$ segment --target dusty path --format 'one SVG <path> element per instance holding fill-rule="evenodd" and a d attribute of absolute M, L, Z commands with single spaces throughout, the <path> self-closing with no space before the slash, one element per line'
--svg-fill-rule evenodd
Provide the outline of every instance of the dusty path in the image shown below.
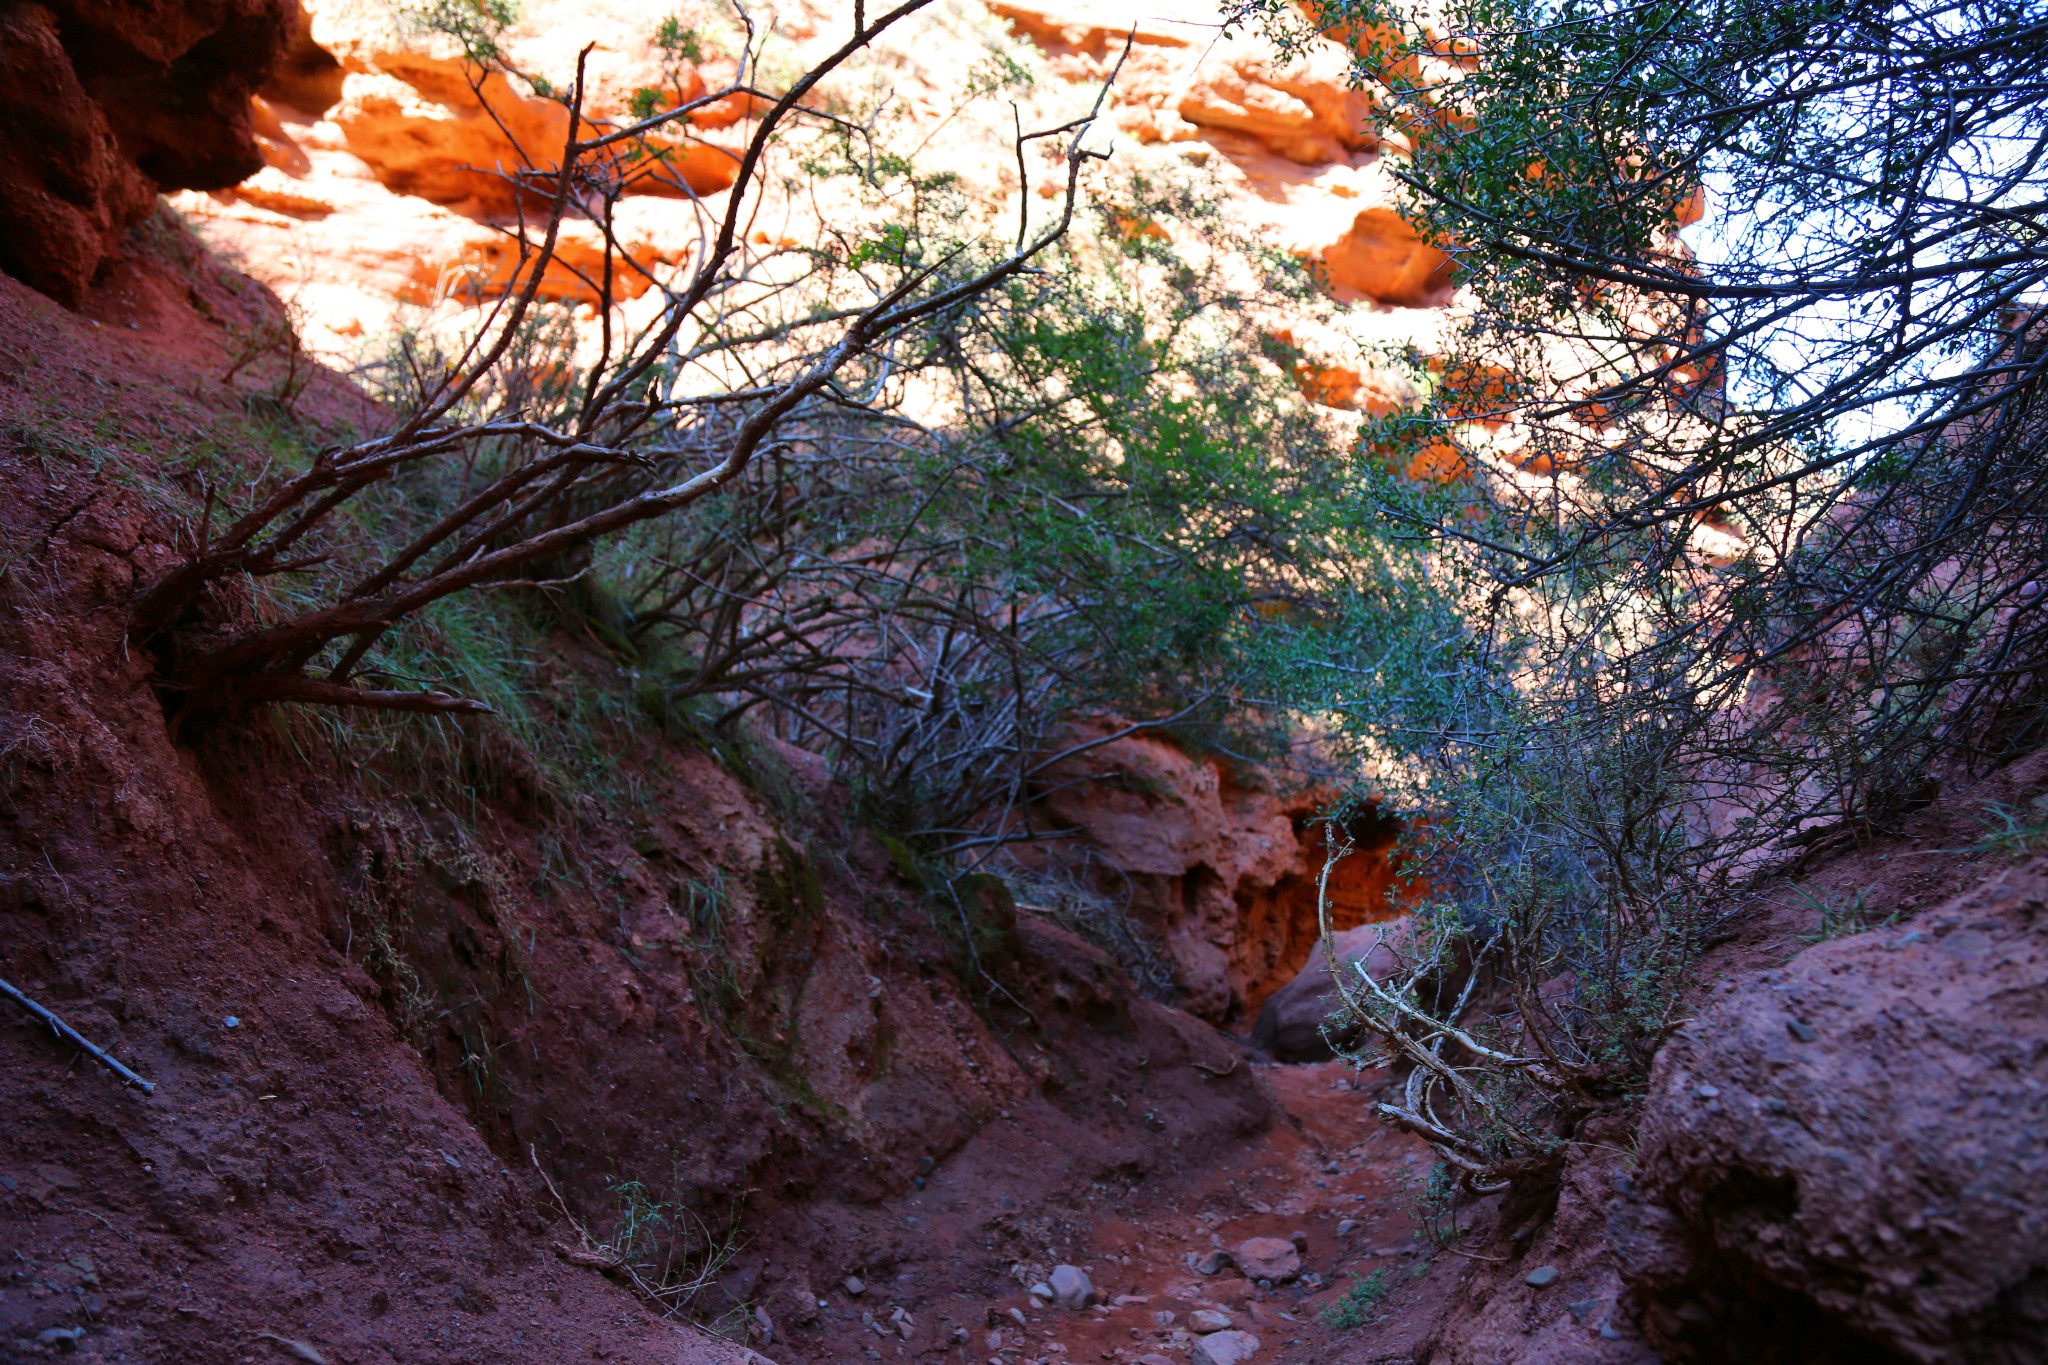
<path fill-rule="evenodd" d="M 925 1184 L 875 1213 L 906 1231 L 903 1270 L 862 1283 L 856 1296 L 842 1283 L 822 1287 L 816 1320 L 764 1348 L 784 1364 L 933 1357 L 1047 1365 L 1065 1361 L 1205 1360 L 1194 1348 L 1221 1321 L 1258 1339 L 1253 1361 L 1292 1365 L 1341 1358 L 1352 1333 L 1323 1319 L 1360 1279 L 1383 1273 L 1382 1313 L 1399 1311 L 1429 1259 L 1414 1231 L 1410 1191 L 1428 1172 L 1427 1148 L 1370 1117 L 1369 1101 L 1383 1077 L 1335 1063 L 1283 1065 L 1245 1063 L 1276 1105 L 1276 1120 L 1253 1137 L 1181 1153 L 1179 1166 L 1131 1181 L 1097 1180 L 1079 1199 L 1022 1206 L 984 1166 L 972 1160 L 936 1166 Z M 1279 1282 L 1251 1278 L 1234 1264 L 1203 1274 L 1202 1261 L 1258 1237 L 1296 1247 L 1300 1274 Z M 1028 1291 L 1063 1263 L 1085 1270 L 1100 1302 L 1080 1311 L 1045 1302 Z M 932 1241 L 980 1247 L 988 1254 L 936 1262 L 915 1256 L 915 1246 Z M 1034 1229 L 1045 1242 L 1010 1260 L 1003 1251 Z M 1249 1343 L 1219 1337 L 1207 1353 L 1220 1360 L 1225 1346 Z M 1016 1186 L 1030 1185 L 1030 1170 L 1013 1170 Z M 1028 1129 L 1032 1116 L 1020 1113 L 1010 1126 Z"/>

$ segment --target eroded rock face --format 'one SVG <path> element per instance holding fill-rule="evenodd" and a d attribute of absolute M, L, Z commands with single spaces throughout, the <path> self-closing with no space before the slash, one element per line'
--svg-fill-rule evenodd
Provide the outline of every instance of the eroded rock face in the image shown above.
<path fill-rule="evenodd" d="M 569 113 L 560 102 L 522 93 L 497 72 L 477 77 L 458 60 L 396 50 L 375 53 L 376 68 L 348 82 L 330 115 L 348 147 L 393 192 L 417 196 L 474 218 L 491 219 L 517 215 L 521 193 L 508 177 L 514 172 L 557 170 L 569 132 Z M 679 197 L 715 193 L 733 184 L 739 159 L 730 151 L 693 142 L 672 141 L 661 144 L 665 159 L 626 177 L 625 192 Z M 729 125 L 740 111 L 734 107 L 709 109 L 692 119 L 699 128 Z M 705 93 L 703 78 L 692 71 L 686 87 L 669 98 L 693 99 Z M 545 197 L 529 192 L 528 210 L 544 210 Z M 620 118 L 624 110 L 597 110 Z"/>
<path fill-rule="evenodd" d="M 1640 1133 L 1642 1202 L 1619 1207 L 1611 1233 L 1645 1306 L 1645 1325 L 1671 1359 L 1795 1361 L 2037 1362 L 2048 1325 L 2048 865 L 2036 862 L 1911 923 L 1812 947 L 1785 966 L 1732 984 L 1660 1056 Z"/>
<path fill-rule="evenodd" d="M 1422 306 L 1446 293 L 1451 283 L 1452 262 L 1444 252 L 1421 240 L 1412 226 L 1390 207 L 1376 206 L 1361 209 L 1346 232 L 1322 251 L 1323 267 L 1330 286 L 1390 304 Z"/>
<path fill-rule="evenodd" d="M 1221 15 L 1201 3 L 1124 10 L 1115 6 L 997 0 L 990 8 L 1053 54 L 1054 69 L 1073 79 L 1100 79 L 1120 57 L 1127 33 L 1134 39 L 1114 87 L 1117 126 L 1143 144 L 1208 144 L 1224 154 L 1245 191 L 1231 206 L 1249 221 L 1266 218 L 1276 239 L 1321 270 L 1338 297 L 1407 308 L 1444 302 L 1451 282 L 1451 261 L 1420 240 L 1394 209 L 1395 187 L 1378 164 L 1383 142 L 1375 100 L 1349 78 L 1350 52 L 1328 38 L 1283 56 L 1253 33 L 1233 28 L 1223 42 L 1201 36 L 1221 26 Z"/>
<path fill-rule="evenodd" d="M 247 178 L 263 165 L 251 120 L 250 96 L 285 50 L 299 16 L 295 0 L 61 0 L 46 4 L 0 3 L 0 268 L 73 306 L 123 232 L 151 209 L 158 188 L 220 189 Z"/>
<path fill-rule="evenodd" d="M 919 156 L 986 204 L 1057 195 L 1060 178 L 1041 167 L 1017 181 L 1009 104 L 967 93 L 993 52 L 1035 76 L 1021 108 L 1024 122 L 1059 123 L 1088 107 L 1113 69 L 1104 133 L 1115 132 L 1115 173 L 1136 172 L 1161 185 L 1194 175 L 1232 230 L 1311 264 L 1329 281 L 1329 297 L 1312 306 L 1276 301 L 1255 322 L 1300 355 L 1298 375 L 1306 395 L 1327 408 L 1382 413 L 1416 401 L 1406 383 L 1365 363 L 1363 346 L 1434 344 L 1450 266 L 1404 227 L 1386 157 L 1402 155 L 1397 138 L 1383 147 L 1377 110 L 1346 76 L 1347 49 L 1328 40 L 1285 55 L 1244 27 L 1222 32 L 1222 13 L 1211 1 L 997 0 L 924 15 L 887 36 L 875 55 L 908 128 L 945 129 Z M 565 110 L 540 91 L 568 89 L 587 42 L 585 114 L 616 123 L 650 93 L 665 102 L 721 86 L 735 74 L 731 43 L 707 30 L 692 59 L 658 49 L 652 38 L 674 7 L 665 0 L 526 0 L 500 42 L 521 77 L 481 79 L 450 40 L 400 24 L 385 0 L 307 0 L 309 20 L 290 42 L 252 111 L 263 167 L 225 192 L 179 195 L 174 207 L 293 305 L 308 350 L 353 360 L 376 338 L 417 323 L 419 310 L 495 297 L 513 268 L 504 226 L 538 209 L 567 130 Z M 739 98 L 702 107 L 659 159 L 629 171 L 614 221 L 620 244 L 643 267 L 674 266 L 698 247 L 697 201 L 716 208 L 750 126 Z M 791 0 L 773 21 L 789 61 L 810 61 L 841 42 L 848 12 L 823 0 Z M 572 221 L 542 293 L 558 302 L 589 303 L 602 241 L 591 224 Z M 772 201 L 754 237 L 790 245 L 788 215 Z M 525 205 L 505 173 L 532 172 Z M 617 287 L 629 299 L 647 288 L 634 271 Z"/>
<path fill-rule="evenodd" d="M 1214 1021 L 1248 1015 L 1307 962 L 1317 937 L 1316 895 L 1325 856 L 1320 827 L 1313 822 L 1323 794 L 1244 787 L 1220 761 L 1192 756 L 1164 739 L 1140 733 L 1097 746 L 1080 761 L 1053 770 L 1044 815 L 1053 827 L 1080 829 L 1085 847 L 1110 868 L 1129 897 L 1131 917 L 1165 945 L 1185 1009 Z M 1391 819 L 1357 830 L 1356 851 L 1339 863 L 1330 880 L 1333 921 L 1346 928 L 1393 915 L 1396 875 L 1388 856 L 1399 826 Z"/>
<path fill-rule="evenodd" d="M 1318 46 L 1306 60 L 1284 64 L 1262 54 L 1232 59 L 1194 77 L 1177 99 L 1175 112 L 1191 126 L 1242 133 L 1254 137 L 1280 156 L 1304 166 L 1346 162 L 1352 153 L 1374 150 L 1379 141 L 1371 121 L 1372 99 L 1347 81 L 1344 55 L 1333 45 Z"/>

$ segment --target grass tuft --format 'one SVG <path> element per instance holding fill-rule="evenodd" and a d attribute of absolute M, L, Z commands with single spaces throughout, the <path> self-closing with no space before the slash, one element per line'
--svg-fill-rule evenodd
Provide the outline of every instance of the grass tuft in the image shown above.
<path fill-rule="evenodd" d="M 1348 1330 L 1360 1327 L 1372 1320 L 1379 1305 L 1390 1291 L 1391 1285 L 1386 1269 L 1378 1269 L 1363 1277 L 1351 1272 L 1352 1286 L 1341 1299 L 1321 1311 L 1320 1317 L 1324 1325 L 1334 1330 Z"/>

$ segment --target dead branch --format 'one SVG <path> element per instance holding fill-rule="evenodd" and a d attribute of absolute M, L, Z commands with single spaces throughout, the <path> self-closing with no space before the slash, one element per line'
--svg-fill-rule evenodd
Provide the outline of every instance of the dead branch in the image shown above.
<path fill-rule="evenodd" d="M 790 287 L 761 280 L 741 229 L 759 199 L 766 156 L 792 120 L 845 121 L 807 102 L 820 82 L 930 0 L 906 0 L 870 21 L 757 114 L 715 229 L 654 322 L 630 338 L 615 331 L 620 270 L 640 270 L 611 230 L 621 147 L 687 115 L 689 107 L 727 96 L 766 100 L 746 79 L 754 37 L 729 88 L 624 128 L 596 128 L 584 119 L 586 48 L 567 96 L 568 130 L 557 159 L 508 171 L 520 212 L 517 261 L 505 291 L 447 369 L 418 374 L 419 401 L 392 433 L 350 447 L 326 450 L 138 595 L 134 628 L 167 661 L 163 689 L 191 707 L 278 701 L 428 712 L 483 712 L 482 704 L 435 692 L 414 696 L 347 685 L 377 640 L 436 601 L 480 588 L 573 580 L 558 567 L 596 541 L 674 513 L 743 482 L 757 458 L 820 406 L 865 408 L 888 378 L 895 338 L 1014 280 L 1072 227 L 1082 166 L 1105 155 L 1082 145 L 1106 102 L 1107 82 L 1086 116 L 1018 135 L 1021 142 L 1068 136 L 1066 193 L 1057 218 L 992 261 L 971 262 L 963 245 L 902 267 L 893 283 L 874 282 L 865 306 L 804 313 L 781 323 L 728 328 L 732 308 L 755 310 Z M 212 586 L 230 578 L 249 582 L 328 563 L 348 509 L 398 480 L 422 477 L 454 460 L 475 468 L 479 454 L 494 456 L 496 470 L 324 603 L 272 624 L 219 633 L 191 629 Z M 549 272 L 567 270 L 596 295 L 602 350 L 564 409 L 550 418 L 534 412 L 511 373 Z M 821 325 L 835 329 L 800 355 L 774 355 L 766 372 L 723 394 L 681 395 L 660 391 L 657 366 L 687 367 L 755 341 L 773 348 Z M 605 243 L 602 268 L 584 270 L 560 259 L 561 232 L 572 218 L 597 223 Z M 530 234 L 524 217 L 528 189 L 548 192 L 547 218 Z M 514 406 L 479 416 L 468 410 L 506 384 Z M 848 368 L 873 363 L 865 392 L 846 392 Z M 706 342 L 683 346 L 685 326 L 698 328 Z M 739 659 L 771 647 L 760 638 L 743 646 Z M 305 542 L 323 543 L 313 555 L 294 553 Z"/>
<path fill-rule="evenodd" d="M 156 1085 L 139 1075 L 86 1039 L 54 1013 L 32 999 L 6 980 L 0 978 L 0 993 L 11 999 L 61 1037 L 113 1073 L 126 1084 L 141 1090 L 146 1094 L 153 1094 Z"/>

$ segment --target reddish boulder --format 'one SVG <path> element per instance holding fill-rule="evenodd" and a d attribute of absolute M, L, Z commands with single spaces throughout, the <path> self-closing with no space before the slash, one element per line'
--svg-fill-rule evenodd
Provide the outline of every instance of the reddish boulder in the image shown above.
<path fill-rule="evenodd" d="M 73 306 L 124 231 L 151 210 L 158 188 L 216 189 L 233 185 L 263 165 L 251 125 L 250 97 L 281 54 L 299 19 L 295 0 L 57 0 L 46 5 L 0 2 L 0 269 Z"/>
<path fill-rule="evenodd" d="M 1301 1270 L 1300 1253 L 1290 1241 L 1272 1237 L 1253 1237 L 1239 1244 L 1233 1251 L 1234 1262 L 1247 1278 L 1282 1283 L 1297 1278 Z"/>
<path fill-rule="evenodd" d="M 1413 226 L 1393 208 L 1373 205 L 1358 213 L 1348 233 L 1324 250 L 1323 263 L 1331 287 L 1397 306 L 1424 306 L 1438 299 L 1452 281 L 1452 261 L 1443 251 L 1421 240 Z"/>
<path fill-rule="evenodd" d="M 1609 1232 L 1645 1309 L 1645 1328 L 1672 1360 L 2032 1362 L 2048 1337 L 2048 864 L 2008 874 L 1916 920 L 1810 948 L 1785 967 L 1723 985 L 1720 994 L 1659 1057 L 1641 1128 L 1637 1199 L 1617 1207 Z"/>
<path fill-rule="evenodd" d="M 1333 1055 L 1332 1041 L 1344 1041 L 1351 1029 L 1341 1010 L 1341 1000 L 1320 949 L 1289 983 L 1266 999 L 1259 1012 L 1252 1033 L 1253 1044 L 1284 1062 L 1325 1060 Z M 1400 970 L 1413 943 L 1413 919 L 1402 919 L 1386 923 L 1368 924 L 1338 933 L 1333 940 L 1336 953 L 1347 970 L 1362 962 L 1375 980 L 1386 980 Z"/>

